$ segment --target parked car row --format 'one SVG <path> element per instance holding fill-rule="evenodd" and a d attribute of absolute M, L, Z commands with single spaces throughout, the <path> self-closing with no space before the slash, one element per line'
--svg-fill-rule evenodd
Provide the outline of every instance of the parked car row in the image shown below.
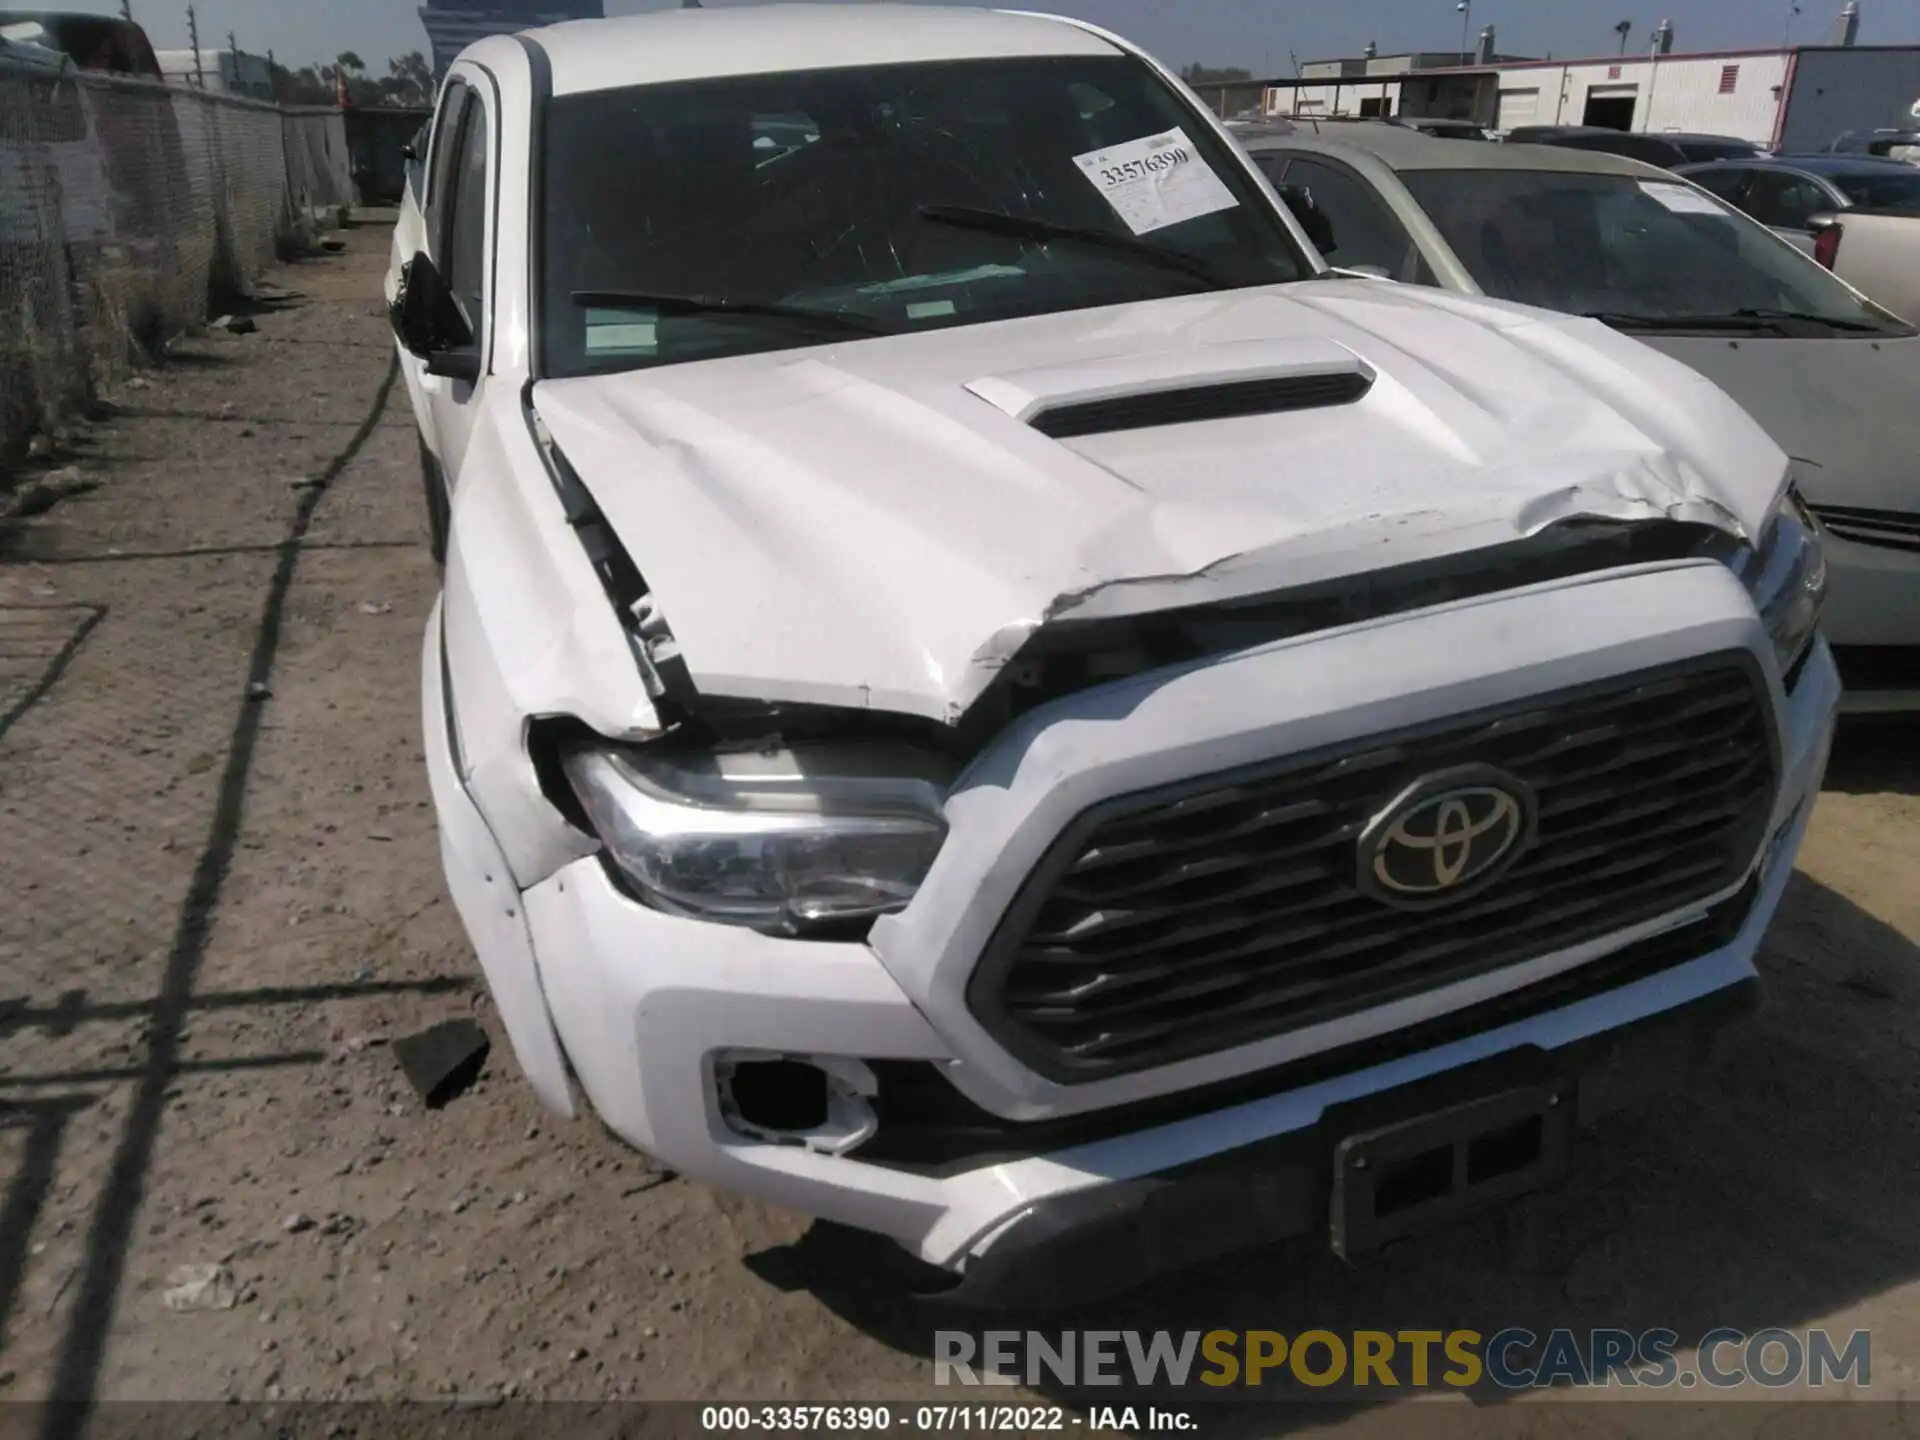
<path fill-rule="evenodd" d="M 1521 126 L 1505 133 L 1504 141 L 1515 144 L 1545 144 L 1580 150 L 1619 155 L 1669 169 L 1693 163 L 1730 159 L 1750 159 L 1763 153 L 1761 146 L 1732 137 L 1696 134 L 1626 132 L 1604 127 L 1576 126 Z"/>
<path fill-rule="evenodd" d="M 962 1296 L 1040 1304 L 1294 1233 L 1352 1255 L 1562 1178 L 1584 1122 L 1683 1081 L 1704 1037 L 1753 998 L 1755 950 L 1787 882 L 1831 743 L 1839 683 L 1820 625 L 1831 544 L 1804 504 L 1899 509 L 1885 482 L 1916 453 L 1862 427 L 1831 443 L 1819 409 L 1912 410 L 1914 331 L 1685 179 L 1601 154 L 1434 139 L 1386 125 L 1234 143 L 1169 69 L 1079 21 L 937 5 L 678 8 L 483 39 L 451 67 L 418 195 L 404 202 L 387 285 L 444 583 L 421 647 L 424 747 L 449 887 L 527 1079 L 557 1113 L 585 1107 L 673 1171 L 891 1237 Z M 1914 613 L 1914 554 L 1866 609 L 1857 565 L 1841 622 L 1857 642 Z M 1373 264 L 1403 284 L 1333 271 L 1267 178 L 1275 178 L 1341 264 Z M 1770 422 L 1809 412 L 1783 448 L 1710 375 Z"/>
<path fill-rule="evenodd" d="M 1804 157 L 1757 157 L 1681 167 L 1677 172 L 1750 215 L 1808 254 L 1814 254 L 1821 218 L 1855 210 L 1881 210 L 1920 205 L 1920 168 L 1894 160 L 1851 156 L 1819 155 Z"/>
<path fill-rule="evenodd" d="M 1359 124 L 1399 126 L 1439 138 L 1551 145 L 1620 155 L 1668 169 L 1724 161 L 1749 163 L 1768 160 L 1776 153 L 1773 147 L 1738 137 L 1700 133 L 1624 131 L 1609 127 L 1581 125 L 1530 125 L 1502 131 L 1466 119 L 1402 115 L 1389 117 L 1317 116 L 1309 114 L 1296 117 L 1244 115 L 1228 123 L 1235 133 L 1253 126 L 1319 130 L 1323 127 Z M 1820 157 L 1854 157 L 1886 160 L 1912 168 L 1920 168 L 1920 129 L 1845 133 L 1821 148 Z"/>

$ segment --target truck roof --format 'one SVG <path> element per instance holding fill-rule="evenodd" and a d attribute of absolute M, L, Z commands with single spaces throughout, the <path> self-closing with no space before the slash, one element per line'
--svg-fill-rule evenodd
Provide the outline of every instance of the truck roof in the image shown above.
<path fill-rule="evenodd" d="M 606 19 L 569 21 L 527 32 L 549 56 L 554 95 L 725 76 L 918 62 L 1049 56 L 1117 55 L 1124 52 L 1097 33 L 1056 17 L 983 9 L 883 3 L 879 4 L 784 4 L 670 10 Z"/>

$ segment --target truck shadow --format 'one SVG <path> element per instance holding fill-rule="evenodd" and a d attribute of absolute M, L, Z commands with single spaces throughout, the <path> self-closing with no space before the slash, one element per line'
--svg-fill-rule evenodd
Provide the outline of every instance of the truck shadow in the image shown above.
<path fill-rule="evenodd" d="M 1920 794 L 1920 715 L 1854 716 L 1843 721 L 1835 738 L 1824 789 L 1851 794 L 1892 793 L 1911 796 Z"/>
<path fill-rule="evenodd" d="M 1732 1028 L 1689 1092 L 1613 1118 L 1584 1136 L 1567 1182 L 1503 1214 L 1489 1215 L 1345 1266 L 1320 1243 L 1288 1243 L 1166 1278 L 1112 1300 L 1046 1315 L 941 1309 L 908 1299 L 877 1277 L 876 1252 L 853 1235 L 818 1224 L 795 1245 L 749 1262 L 774 1284 L 802 1284 L 852 1324 L 904 1352 L 933 1358 L 935 1330 L 1039 1330 L 1056 1340 L 1062 1330 L 1330 1332 L 1526 1328 L 1541 1336 L 1557 1327 L 1677 1331 L 1682 1351 L 1708 1329 L 1805 1326 L 1920 1275 L 1920 1239 L 1911 1222 L 1912 1177 L 1920 1171 L 1920 1052 L 1910 1044 L 1911 1015 L 1920 995 L 1920 946 L 1819 883 L 1796 874 L 1759 962 L 1767 989 L 1761 1012 Z M 1212 1391 L 1193 1383 L 1158 1398 L 1183 1406 L 1210 1400 L 1207 1433 L 1273 1433 L 1393 1399 L 1393 1392 L 1330 1389 L 1304 1409 L 1247 1389 Z M 1150 1397 L 1151 1392 L 1038 1385 L 1050 1399 L 1082 1408 Z M 1014 1392 L 953 1388 L 955 1403 L 1007 1398 Z"/>

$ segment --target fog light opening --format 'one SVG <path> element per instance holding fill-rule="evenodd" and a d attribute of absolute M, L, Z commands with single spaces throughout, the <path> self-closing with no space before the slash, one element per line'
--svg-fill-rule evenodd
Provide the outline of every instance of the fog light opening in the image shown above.
<path fill-rule="evenodd" d="M 732 1132 L 761 1142 L 801 1146 L 823 1154 L 846 1154 L 872 1137 L 878 1125 L 872 1099 L 877 1093 L 877 1082 L 868 1067 L 856 1058 L 824 1056 L 799 1056 L 757 1051 L 731 1051 L 715 1056 L 714 1071 L 721 1118 Z"/>

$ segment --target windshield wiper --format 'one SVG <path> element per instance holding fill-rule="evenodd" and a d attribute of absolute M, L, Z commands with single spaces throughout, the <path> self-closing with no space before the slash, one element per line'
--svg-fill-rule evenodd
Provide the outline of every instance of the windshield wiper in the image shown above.
<path fill-rule="evenodd" d="M 1882 332 L 1885 327 L 1868 320 L 1830 317 L 1813 313 L 1774 308 L 1744 308 L 1733 313 L 1743 318 L 1750 317 L 1763 320 L 1797 322 L 1820 325 L 1847 332 Z"/>
<path fill-rule="evenodd" d="M 1626 312 L 1604 311 L 1582 312 L 1584 318 L 1592 318 L 1619 329 L 1664 330 L 1718 330 L 1757 331 L 1777 329 L 1777 322 L 1757 315 L 1727 314 L 1673 315 L 1646 315 Z"/>
<path fill-rule="evenodd" d="M 917 212 L 921 218 L 934 223 L 1021 238 L 1067 241 L 1130 256 L 1185 275 L 1216 288 L 1224 283 L 1215 271 L 1205 263 L 1128 236 L 1002 212 L 949 205 L 921 205 Z"/>
<path fill-rule="evenodd" d="M 706 313 L 770 318 L 809 324 L 819 328 L 869 335 L 883 335 L 895 333 L 876 320 L 852 314 L 816 310 L 774 302 L 738 300 L 723 297 L 616 290 L 581 290 L 572 292 L 571 298 L 576 307 L 616 309 L 646 307 L 667 314 L 693 315 Z"/>
<path fill-rule="evenodd" d="M 1680 315 L 1647 315 L 1609 311 L 1583 311 L 1583 317 L 1596 319 L 1620 329 L 1655 331 L 1720 330 L 1754 332 L 1779 329 L 1782 324 L 1805 323 L 1849 332 L 1878 333 L 1885 328 L 1871 322 L 1832 318 L 1809 312 L 1753 307 L 1723 313 Z"/>

